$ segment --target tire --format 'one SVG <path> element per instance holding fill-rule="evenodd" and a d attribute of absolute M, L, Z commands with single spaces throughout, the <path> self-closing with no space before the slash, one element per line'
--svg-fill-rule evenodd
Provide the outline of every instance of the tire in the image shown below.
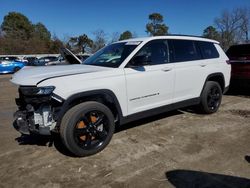
<path fill-rule="evenodd" d="M 21 69 L 20 67 L 15 67 L 13 71 L 15 72 L 13 73 L 15 73 Z"/>
<path fill-rule="evenodd" d="M 75 155 L 79 157 L 87 156 L 95 154 L 103 150 L 109 143 L 113 135 L 115 128 L 114 117 L 112 113 L 109 108 L 104 105 L 100 103 L 90 101 L 92 102 L 85 102 L 77 105 L 68 110 L 62 119 L 60 127 L 60 134 L 62 141 L 69 151 Z"/>
<path fill-rule="evenodd" d="M 207 81 L 201 95 L 201 101 L 198 107 L 199 111 L 202 113 L 206 114 L 210 114 L 214 113 L 218 110 L 221 103 L 222 97 L 222 90 L 220 86 L 217 82 L 213 81 Z"/>

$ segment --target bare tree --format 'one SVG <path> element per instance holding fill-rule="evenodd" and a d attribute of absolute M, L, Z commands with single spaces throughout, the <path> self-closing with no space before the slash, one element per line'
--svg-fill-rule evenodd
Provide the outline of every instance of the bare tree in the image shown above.
<path fill-rule="evenodd" d="M 113 32 L 111 35 L 110 39 L 110 43 L 117 42 L 119 40 L 120 34 L 119 32 Z"/>
<path fill-rule="evenodd" d="M 92 53 L 94 53 L 105 46 L 107 41 L 107 34 L 101 29 L 94 31 L 93 34 L 95 37 L 92 48 Z"/>
<path fill-rule="evenodd" d="M 221 43 L 225 50 L 226 49 L 230 46 L 236 43 L 240 43 L 244 42 L 248 40 L 249 22 L 249 9 L 245 8 L 237 8 L 232 11 L 233 12 L 225 11 L 222 13 L 221 17 L 215 19 L 215 24 L 221 35 Z"/>

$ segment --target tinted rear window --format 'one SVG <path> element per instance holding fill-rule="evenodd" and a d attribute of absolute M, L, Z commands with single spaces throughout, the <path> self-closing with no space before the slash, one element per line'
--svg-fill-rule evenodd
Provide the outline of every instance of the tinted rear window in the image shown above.
<path fill-rule="evenodd" d="M 250 44 L 246 44 L 248 45 L 238 45 L 232 46 L 227 50 L 226 54 L 230 57 L 240 57 L 249 56 L 250 54 Z"/>
<path fill-rule="evenodd" d="M 199 41 L 198 44 L 200 48 L 203 58 L 205 59 L 218 58 L 219 56 L 219 54 L 213 43 L 209 42 L 203 42 Z"/>
<path fill-rule="evenodd" d="M 197 60 L 201 59 L 201 55 L 197 49 L 194 41 L 188 40 L 170 40 L 170 42 L 173 48 L 173 52 L 169 52 L 172 53 L 173 53 L 173 61 L 175 62 L 188 61 Z"/>

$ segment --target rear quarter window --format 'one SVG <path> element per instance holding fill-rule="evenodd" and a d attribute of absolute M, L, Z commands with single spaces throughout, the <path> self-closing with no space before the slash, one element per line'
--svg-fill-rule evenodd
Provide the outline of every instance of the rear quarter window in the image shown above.
<path fill-rule="evenodd" d="M 202 56 L 204 59 L 208 59 L 217 58 L 219 57 L 219 54 L 215 46 L 212 42 L 204 42 L 201 41 L 197 42 L 202 54 Z"/>
<path fill-rule="evenodd" d="M 172 49 L 172 51 L 170 51 L 172 57 L 172 61 L 174 62 L 178 62 L 189 61 L 197 60 L 201 59 L 201 55 L 199 51 L 196 46 L 195 41 L 189 40 L 171 40 L 168 42 L 170 42 Z"/>

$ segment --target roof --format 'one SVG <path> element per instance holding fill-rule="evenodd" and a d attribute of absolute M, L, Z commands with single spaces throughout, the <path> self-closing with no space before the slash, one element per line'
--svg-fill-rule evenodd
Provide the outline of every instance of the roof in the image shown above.
<path fill-rule="evenodd" d="M 156 36 L 140 38 L 134 38 L 121 41 L 118 42 L 122 42 L 137 41 L 141 41 L 146 42 L 151 40 L 160 39 L 176 39 L 189 40 L 202 41 L 215 43 L 219 44 L 219 42 L 214 40 L 209 39 L 195 36 L 179 35 L 168 35 L 164 36 Z"/>

